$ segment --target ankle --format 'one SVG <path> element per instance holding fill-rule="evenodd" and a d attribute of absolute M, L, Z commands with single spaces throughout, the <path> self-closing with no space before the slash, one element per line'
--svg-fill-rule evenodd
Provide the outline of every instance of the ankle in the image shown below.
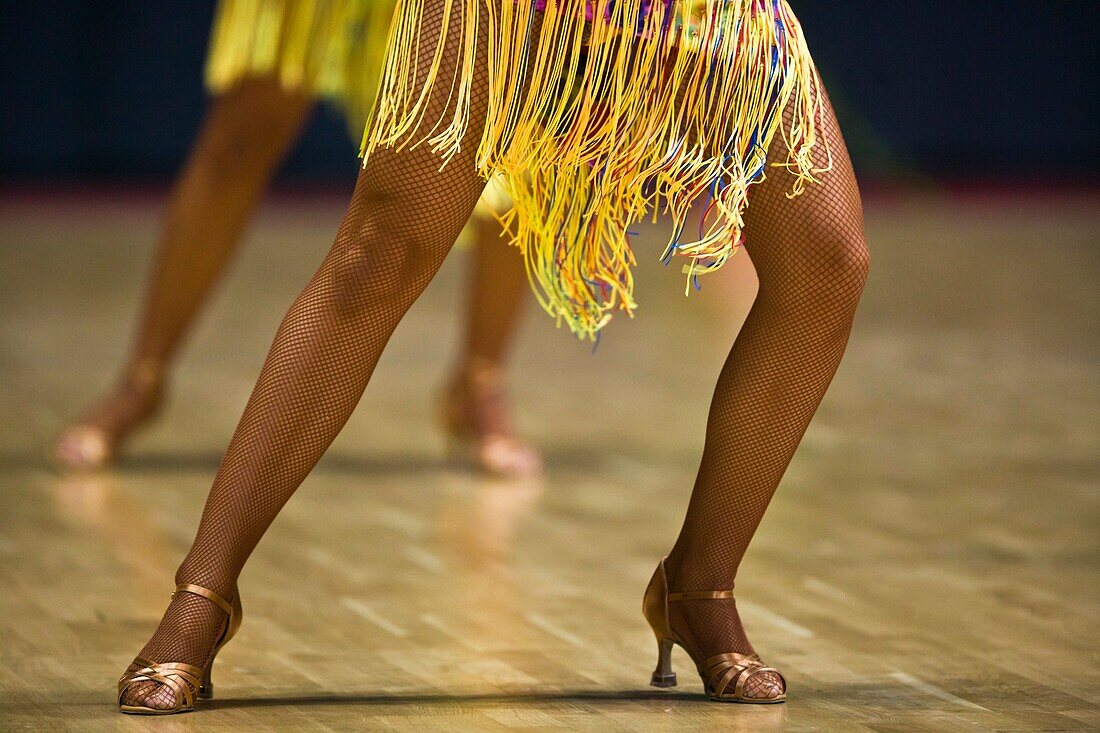
<path fill-rule="evenodd" d="M 676 552 L 675 547 L 663 561 L 665 577 L 667 582 L 669 592 L 680 592 L 684 590 L 680 585 L 682 555 Z"/>
<path fill-rule="evenodd" d="M 174 578 L 176 586 L 183 585 L 195 585 L 212 591 L 226 600 L 231 600 L 236 592 L 236 579 L 231 577 L 212 577 L 209 572 L 204 572 L 196 565 L 192 563 L 188 557 L 181 564 L 177 570 Z"/>
<path fill-rule="evenodd" d="M 155 400 L 159 397 L 164 385 L 165 365 L 162 361 L 151 358 L 144 358 L 131 363 L 123 373 L 121 383 L 130 392 Z"/>
<path fill-rule="evenodd" d="M 733 598 L 721 599 L 705 599 L 683 600 L 669 604 L 669 626 L 703 657 L 730 652 L 745 654 L 754 654 L 755 650 L 748 638 Z"/>
<path fill-rule="evenodd" d="M 701 562 L 687 558 L 674 549 L 665 560 L 665 572 L 670 592 L 719 591 L 727 591 L 733 589 L 736 569 L 728 570 L 713 563 Z"/>
<path fill-rule="evenodd" d="M 505 389 L 505 374 L 500 365 L 478 356 L 467 356 L 459 365 L 447 389 L 445 400 L 449 424 L 453 430 L 479 436 L 498 435 L 510 436 L 512 431 Z"/>
<path fill-rule="evenodd" d="M 487 392 L 493 392 L 504 381 L 504 371 L 499 362 L 491 360 L 479 355 L 468 354 L 459 363 L 451 383 L 452 392 L 459 397 L 468 398 L 480 396 Z"/>

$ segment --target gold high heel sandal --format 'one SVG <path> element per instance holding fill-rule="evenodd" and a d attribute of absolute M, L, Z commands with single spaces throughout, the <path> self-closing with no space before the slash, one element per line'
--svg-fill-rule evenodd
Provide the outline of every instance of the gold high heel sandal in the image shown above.
<path fill-rule="evenodd" d="M 681 601 L 726 599 L 733 598 L 733 590 L 709 591 L 669 592 L 665 564 L 666 558 L 662 558 L 647 588 L 643 602 L 643 612 L 658 641 L 658 662 L 651 678 L 651 686 L 664 688 L 676 686 L 677 681 L 671 665 L 672 647 L 677 644 L 686 651 L 695 663 L 707 695 L 712 699 L 723 702 L 766 704 L 786 702 L 786 680 L 776 668 L 766 666 L 757 654 L 747 655 L 733 652 L 716 655 L 700 661 L 699 656 L 669 625 L 668 603 Z M 782 681 L 783 691 L 777 695 L 763 696 L 757 694 L 773 686 L 758 676 L 763 673 L 775 673 Z"/>
<path fill-rule="evenodd" d="M 141 668 L 126 672 L 118 682 L 118 702 L 120 712 L 128 714 L 163 715 L 193 711 L 195 699 L 209 699 L 213 697 L 211 674 L 214 659 L 220 650 L 236 633 L 240 626 L 243 613 L 238 592 L 234 596 L 232 604 L 213 591 L 193 584 L 179 584 L 173 594 L 186 592 L 208 599 L 224 611 L 228 618 L 221 636 L 211 651 L 203 667 L 178 662 L 156 663 L 140 658 L 134 660 Z M 171 691 L 175 702 L 173 707 L 163 709 L 123 704 L 122 700 L 134 684 L 153 682 L 161 684 Z"/>
<path fill-rule="evenodd" d="M 536 476 L 543 470 L 542 460 L 539 453 L 508 431 L 483 431 L 472 428 L 468 411 L 470 395 L 464 393 L 470 387 L 453 384 L 447 388 L 439 404 L 439 415 L 447 443 L 447 458 L 449 463 L 468 468 L 472 468 L 492 476 L 514 479 Z M 500 378 L 496 375 L 497 367 L 480 364 L 473 366 L 475 390 L 484 390 L 486 382 L 496 384 Z"/>

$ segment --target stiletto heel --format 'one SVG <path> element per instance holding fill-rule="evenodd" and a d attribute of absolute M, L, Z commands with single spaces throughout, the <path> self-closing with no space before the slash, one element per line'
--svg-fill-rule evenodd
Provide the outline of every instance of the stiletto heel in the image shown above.
<path fill-rule="evenodd" d="M 214 696 L 211 676 L 213 664 L 213 659 L 206 669 L 203 678 L 202 683 L 199 689 L 197 697 L 200 699 L 212 699 Z"/>
<path fill-rule="evenodd" d="M 651 677 L 651 686 L 662 688 L 671 688 L 677 685 L 676 675 L 671 666 L 671 654 L 674 643 L 674 639 L 658 637 L 658 660 L 656 668 Z"/>
<path fill-rule="evenodd" d="M 668 603 L 695 600 L 716 600 L 733 598 L 733 590 L 708 591 L 669 592 L 665 564 L 666 558 L 662 558 L 647 588 L 643 601 L 643 612 L 658 641 L 658 664 L 651 678 L 651 685 L 657 687 L 671 687 L 676 685 L 676 678 L 671 666 L 671 652 L 673 645 L 678 645 L 686 651 L 695 663 L 708 696 L 716 701 L 761 704 L 786 702 L 786 680 L 776 668 L 766 666 L 758 656 L 729 652 L 704 659 L 671 628 L 668 611 Z M 762 674 L 775 674 L 782 682 L 782 693 L 769 696 L 754 696 L 751 688 L 760 686 L 749 683 Z"/>
<path fill-rule="evenodd" d="M 227 614 L 226 624 L 218 641 L 212 649 L 204 665 L 200 667 L 180 662 L 159 663 L 139 658 L 134 660 L 138 668 L 125 673 L 119 680 L 117 698 L 120 712 L 128 714 L 163 715 L 193 711 L 195 699 L 209 699 L 213 697 L 211 674 L 213 663 L 218 652 L 238 631 L 243 615 L 239 592 L 235 593 L 232 604 L 213 591 L 193 584 L 179 584 L 173 594 L 184 592 L 202 597 L 214 603 Z M 164 686 L 173 694 L 174 705 L 167 708 L 156 708 L 140 705 L 125 705 L 122 701 L 133 686 L 147 682 L 154 682 Z"/>

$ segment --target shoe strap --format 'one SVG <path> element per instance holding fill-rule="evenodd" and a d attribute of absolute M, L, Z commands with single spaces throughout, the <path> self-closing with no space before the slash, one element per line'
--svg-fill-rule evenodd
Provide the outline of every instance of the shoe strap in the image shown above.
<path fill-rule="evenodd" d="M 740 699 L 744 698 L 744 688 L 749 679 L 761 673 L 773 673 L 779 677 L 783 684 L 784 694 L 786 690 L 786 679 L 776 668 L 768 666 L 755 654 L 747 655 L 733 652 L 715 655 L 705 660 L 698 668 L 706 681 L 709 689 L 716 695 L 720 697 L 725 695 L 731 683 L 734 685 L 733 697 Z"/>
<path fill-rule="evenodd" d="M 196 666 L 183 663 L 144 664 L 140 669 L 124 674 L 118 684 L 118 700 L 120 705 L 127 692 L 133 685 L 148 681 L 163 685 L 171 691 L 175 703 L 173 707 L 179 712 L 193 708 L 195 696 L 201 689 L 203 670 Z M 137 658 L 134 663 L 141 664 L 147 661 Z"/>
<path fill-rule="evenodd" d="M 233 613 L 233 608 L 231 604 L 218 594 L 204 587 L 192 584 L 182 583 L 176 587 L 173 596 L 180 592 L 187 592 L 208 599 L 224 611 L 228 616 L 232 617 Z"/>
<path fill-rule="evenodd" d="M 735 593 L 731 590 L 708 591 L 669 592 L 666 599 L 670 602 L 698 600 L 723 599 L 732 599 Z"/>

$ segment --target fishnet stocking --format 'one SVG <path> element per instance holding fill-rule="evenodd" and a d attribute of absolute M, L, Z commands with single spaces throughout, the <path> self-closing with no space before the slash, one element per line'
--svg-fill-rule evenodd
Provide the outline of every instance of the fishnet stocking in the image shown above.
<path fill-rule="evenodd" d="M 426 145 L 399 152 L 376 151 L 361 172 L 353 197 L 332 249 L 285 316 L 209 494 L 195 541 L 175 580 L 204 586 L 229 599 L 235 595 L 237 575 L 261 536 L 346 422 L 362 393 L 392 331 L 435 274 L 477 202 L 484 185 L 474 166 L 475 145 L 469 145 L 440 173 L 439 160 Z M 162 622 L 139 656 L 154 662 L 182 662 L 201 666 L 220 635 L 224 614 L 202 598 L 181 593 L 174 598 Z M 485 85 L 476 85 L 471 94 L 470 140 L 479 139 L 487 98 Z M 134 687 L 124 704 L 163 704 L 164 691 L 153 683 Z M 429 45 L 441 36 L 442 4 L 431 4 L 438 14 L 426 13 L 421 35 Z M 438 119 L 450 106 L 444 86 L 429 99 L 428 119 Z M 448 38 L 443 69 L 457 67 L 462 49 L 459 44 Z M 418 73 L 429 72 L 424 63 Z"/>
<path fill-rule="evenodd" d="M 746 244 L 760 280 L 759 294 L 720 374 L 710 410 L 703 456 L 683 527 L 667 564 L 672 591 L 731 589 L 738 566 L 771 498 L 841 360 L 870 262 L 863 234 L 861 202 L 851 164 L 831 107 L 826 100 L 821 132 L 831 147 L 835 167 L 796 199 L 786 197 L 790 180 L 778 170 L 752 189 L 745 219 Z M 753 653 L 733 600 L 696 600 L 671 604 L 673 627 L 693 641 L 702 657 L 728 652 Z M 819 162 L 824 165 L 823 150 L 818 150 Z"/>
<path fill-rule="evenodd" d="M 401 152 L 376 151 L 360 176 L 353 199 L 331 252 L 286 315 L 210 492 L 195 543 L 177 574 L 177 582 L 195 583 L 232 598 L 240 569 L 273 519 L 334 438 L 354 408 L 394 327 L 431 279 L 474 206 L 484 184 L 473 172 L 474 146 L 468 144 L 440 174 L 436 157 L 423 147 Z M 830 108 L 824 127 L 836 157 L 836 169 L 798 200 L 785 198 L 787 183 L 780 174 L 756 188 L 746 220 L 746 236 L 761 282 L 760 294 L 720 376 L 711 409 L 703 458 L 683 530 L 668 565 L 673 590 L 731 588 L 741 557 L 840 360 L 867 268 L 859 201 L 851 168 Z M 224 615 L 204 600 L 183 593 L 173 600 L 159 628 L 140 655 L 147 660 L 203 664 L 221 632 Z M 732 601 L 696 601 L 673 604 L 671 622 L 700 658 L 728 651 L 752 652 Z M 480 136 L 486 97 L 482 74 L 475 74 L 469 140 Z M 152 685 L 132 691 L 125 703 L 155 705 L 164 693 Z M 421 38 L 438 39 L 440 17 L 425 17 Z M 437 119 L 449 102 L 440 94 L 430 100 L 427 119 Z M 455 67 L 461 49 L 448 41 L 444 70 Z"/>

